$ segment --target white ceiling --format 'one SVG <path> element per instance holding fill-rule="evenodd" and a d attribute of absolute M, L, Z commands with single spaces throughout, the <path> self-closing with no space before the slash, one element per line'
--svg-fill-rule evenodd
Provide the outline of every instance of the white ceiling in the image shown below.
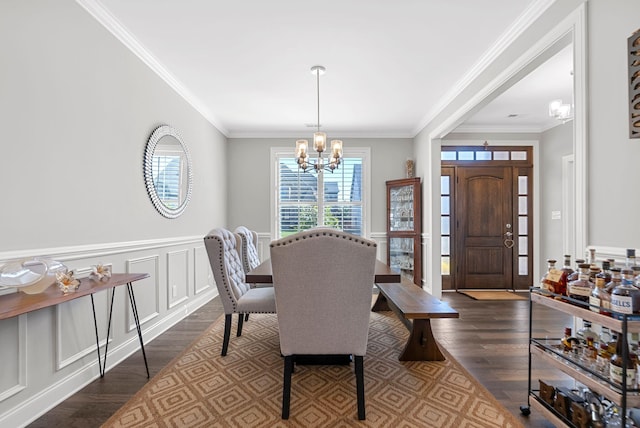
<path fill-rule="evenodd" d="M 500 45 L 526 23 L 526 19 L 549 4 L 548 0 L 329 0 L 314 3 L 303 0 L 180 0 L 77 0 L 152 66 L 228 137 L 302 136 L 312 132 L 306 124 L 316 124 L 316 81 L 309 69 L 319 63 L 328 69 L 320 79 L 320 117 L 323 129 L 332 137 L 376 136 L 413 137 Z M 504 113 L 517 113 L 526 126 L 543 128 L 549 99 L 564 98 L 566 92 L 550 94 L 544 93 L 558 82 L 548 77 L 517 85 L 464 124 L 470 127 L 512 125 Z"/>

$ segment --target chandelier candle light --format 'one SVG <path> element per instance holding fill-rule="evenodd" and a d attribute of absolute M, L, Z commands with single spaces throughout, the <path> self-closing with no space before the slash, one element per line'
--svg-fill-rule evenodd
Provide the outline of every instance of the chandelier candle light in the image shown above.
<path fill-rule="evenodd" d="M 308 140 L 301 139 L 296 141 L 296 145 L 295 154 L 299 168 L 306 172 L 312 168 L 319 173 L 325 170 L 332 172 L 339 167 L 342 157 L 342 140 L 331 140 L 331 155 L 326 160 L 326 165 L 322 154 L 326 149 L 326 133 L 320 131 L 320 103 L 319 80 L 319 76 L 326 71 L 325 67 L 318 65 L 311 67 L 311 72 L 316 75 L 317 91 L 317 130 L 314 134 L 313 138 L 314 150 L 319 154 L 314 164 L 309 158 L 308 151 Z"/>
<path fill-rule="evenodd" d="M 561 99 L 550 101 L 549 106 L 549 116 L 561 121 L 565 123 L 572 118 L 572 111 L 571 104 L 564 104 Z"/>

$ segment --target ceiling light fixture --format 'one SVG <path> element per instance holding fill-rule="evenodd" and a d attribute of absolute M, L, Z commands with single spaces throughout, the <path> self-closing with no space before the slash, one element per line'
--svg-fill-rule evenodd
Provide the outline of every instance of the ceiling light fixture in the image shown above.
<path fill-rule="evenodd" d="M 563 104 L 561 99 L 550 101 L 549 106 L 549 116 L 561 121 L 563 123 L 567 122 L 568 120 L 572 119 L 572 108 L 571 104 Z"/>
<path fill-rule="evenodd" d="M 331 154 L 326 160 L 322 157 L 322 153 L 326 150 L 326 134 L 320 131 L 320 101 L 319 76 L 327 71 L 324 66 L 317 65 L 311 68 L 311 72 L 316 75 L 317 93 L 317 118 L 316 131 L 313 137 L 313 148 L 319 154 L 314 163 L 309 159 L 308 150 L 309 145 L 308 140 L 301 139 L 296 141 L 296 145 L 295 154 L 299 168 L 306 172 L 312 168 L 318 173 L 324 170 L 332 172 L 339 167 L 342 157 L 342 140 L 331 140 Z"/>

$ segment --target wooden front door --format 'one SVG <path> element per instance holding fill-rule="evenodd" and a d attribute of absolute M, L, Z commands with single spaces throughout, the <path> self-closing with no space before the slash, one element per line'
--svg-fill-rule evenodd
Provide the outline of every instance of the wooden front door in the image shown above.
<path fill-rule="evenodd" d="M 457 248 L 455 264 L 457 266 L 458 288 L 471 289 L 480 289 L 513 288 L 514 243 L 513 190 L 512 168 L 504 166 L 459 168 L 456 187 L 456 222 Z"/>
<path fill-rule="evenodd" d="M 442 146 L 441 199 L 441 265 L 443 290 L 474 289 L 512 289 L 525 290 L 533 284 L 533 175 L 532 148 L 527 146 L 497 146 L 493 147 L 461 146 Z"/>

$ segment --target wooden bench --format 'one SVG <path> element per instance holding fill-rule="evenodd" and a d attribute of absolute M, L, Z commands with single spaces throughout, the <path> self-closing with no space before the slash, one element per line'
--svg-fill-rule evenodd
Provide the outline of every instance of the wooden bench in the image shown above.
<path fill-rule="evenodd" d="M 410 332 L 406 345 L 399 357 L 399 361 L 441 361 L 445 359 L 439 348 L 431 330 L 430 319 L 439 318 L 459 318 L 459 313 L 444 302 L 434 297 L 416 285 L 403 278 L 401 283 L 376 283 L 379 293 L 376 301 L 372 309 L 373 312 L 393 310 Z"/>

